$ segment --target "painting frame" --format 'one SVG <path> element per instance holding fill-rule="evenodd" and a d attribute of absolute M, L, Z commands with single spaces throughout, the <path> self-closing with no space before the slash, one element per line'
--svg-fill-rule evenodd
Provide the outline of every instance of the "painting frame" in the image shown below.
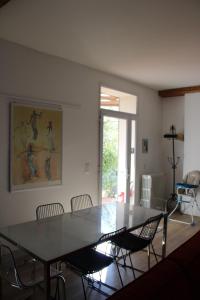
<path fill-rule="evenodd" d="M 143 138 L 142 141 L 142 153 L 148 153 L 149 149 L 149 143 L 148 138 Z"/>
<path fill-rule="evenodd" d="M 9 179 L 9 188 L 11 192 L 14 191 L 27 190 L 48 187 L 62 184 L 62 137 L 63 117 L 61 105 L 45 104 L 35 102 L 15 101 L 10 102 L 10 145 L 9 149 L 10 154 Z"/>

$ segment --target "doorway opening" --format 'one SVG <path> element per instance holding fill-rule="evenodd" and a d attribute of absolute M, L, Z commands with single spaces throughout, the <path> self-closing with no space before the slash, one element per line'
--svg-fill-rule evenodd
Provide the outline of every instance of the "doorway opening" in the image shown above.
<path fill-rule="evenodd" d="M 136 145 L 136 120 L 137 100 L 137 96 L 111 89 L 105 87 L 101 87 L 100 102 L 100 179 L 100 199 L 103 203 L 107 203 L 113 201 L 127 202 L 134 203 L 135 189 L 135 167 Z"/>

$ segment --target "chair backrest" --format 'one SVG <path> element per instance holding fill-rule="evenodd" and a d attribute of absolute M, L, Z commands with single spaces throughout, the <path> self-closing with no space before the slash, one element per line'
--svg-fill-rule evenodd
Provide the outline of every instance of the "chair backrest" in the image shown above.
<path fill-rule="evenodd" d="M 48 203 L 50 204 L 41 205 L 36 208 L 36 218 L 37 220 L 45 218 L 54 216 L 59 215 L 64 213 L 64 208 L 62 204 L 60 203 Z"/>
<path fill-rule="evenodd" d="M 148 219 L 147 220 L 143 226 L 139 235 L 139 237 L 149 240 L 151 242 L 153 240 L 158 228 L 160 222 L 163 217 L 163 215 L 162 213 L 154 217 L 152 217 Z"/>
<path fill-rule="evenodd" d="M 7 245 L 1 244 L 0 245 L 1 260 L 0 267 L 0 276 L 8 282 L 9 282 L 10 285 L 17 288 L 23 288 L 23 283 L 22 283 L 16 266 L 16 262 L 12 251 Z"/>
<path fill-rule="evenodd" d="M 93 205 L 91 197 L 89 194 L 84 194 L 76 196 L 75 196 L 71 198 L 71 210 L 72 212 L 86 208 L 92 207 Z"/>
<path fill-rule="evenodd" d="M 199 185 L 200 183 L 200 171 L 196 170 L 192 170 L 194 171 L 189 172 L 184 176 L 183 181 L 185 183 L 195 185 Z"/>
<path fill-rule="evenodd" d="M 99 244 L 104 242 L 107 241 L 111 240 L 112 242 L 112 238 L 119 235 L 124 233 L 126 231 L 126 227 L 123 227 L 115 231 L 105 234 L 101 236 L 98 242 Z"/>

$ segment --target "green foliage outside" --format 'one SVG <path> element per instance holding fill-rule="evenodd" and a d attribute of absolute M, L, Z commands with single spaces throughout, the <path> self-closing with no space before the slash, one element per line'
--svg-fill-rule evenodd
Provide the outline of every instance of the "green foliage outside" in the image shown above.
<path fill-rule="evenodd" d="M 103 146 L 103 178 L 102 183 L 103 187 L 103 191 L 106 192 L 107 196 L 112 196 L 112 197 L 116 194 L 117 190 L 117 180 L 118 158 L 118 122 L 117 120 L 113 118 L 105 117 L 104 122 L 104 130 L 103 135 L 104 133 Z"/>

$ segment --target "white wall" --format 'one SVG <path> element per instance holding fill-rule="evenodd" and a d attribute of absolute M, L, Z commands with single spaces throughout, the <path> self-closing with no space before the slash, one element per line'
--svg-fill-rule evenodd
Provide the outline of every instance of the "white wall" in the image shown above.
<path fill-rule="evenodd" d="M 176 97 L 164 98 L 162 99 L 163 107 L 163 135 L 170 131 L 170 126 L 173 124 L 176 128 L 177 133 L 184 133 L 184 96 L 180 97 Z M 163 150 L 163 168 L 166 175 L 166 191 L 165 189 L 166 198 L 168 198 L 173 189 L 172 182 L 173 182 L 172 175 L 172 169 L 168 161 L 168 157 L 172 156 L 172 144 L 171 140 L 166 139 L 162 138 Z M 183 172 L 184 150 L 184 141 L 175 140 L 175 156 L 180 158 L 179 164 L 177 165 L 176 174 L 176 182 L 181 182 L 183 177 Z"/>
<path fill-rule="evenodd" d="M 200 108 L 200 93 L 195 93 L 193 94 L 186 94 L 185 97 L 185 132 L 184 155 L 184 164 L 183 171 L 184 175 L 191 171 L 196 170 L 200 170 L 200 134 L 199 136 L 200 120 L 199 116 Z M 193 213 L 195 215 L 200 216 L 200 210 L 198 207 L 194 206 Z M 191 206 L 185 204 L 185 208 L 187 208 L 188 213 L 191 212 Z M 200 191 L 198 191 L 197 195 L 198 203 L 200 203 Z"/>
<path fill-rule="evenodd" d="M 176 182 L 181 182 L 185 174 L 190 171 L 195 170 L 200 170 L 200 157 L 199 153 L 200 145 L 199 131 L 200 125 L 199 113 L 200 109 L 200 93 L 193 94 L 187 94 L 182 97 L 172 97 L 163 99 L 163 134 L 169 132 L 170 125 L 174 124 L 176 128 L 177 133 L 184 132 L 184 142 L 176 140 L 175 143 L 175 148 L 176 156 L 180 156 L 180 162 L 176 170 Z M 166 197 L 168 197 L 172 190 L 172 171 L 166 158 L 171 155 L 172 149 L 172 145 L 170 141 L 166 139 L 163 139 L 163 151 L 164 167 L 164 171 L 166 175 Z M 183 213 L 190 214 L 191 210 L 191 206 L 184 203 L 183 208 L 184 206 Z M 193 213 L 195 215 L 200 216 L 200 212 L 198 208 L 194 206 Z M 200 194 L 198 191 L 197 198 L 200 202 Z"/>
<path fill-rule="evenodd" d="M 193 170 L 200 170 L 200 133 L 199 135 L 200 129 L 200 120 L 199 116 L 200 108 L 200 93 L 196 93 L 192 94 L 186 94 L 185 101 L 185 142 L 184 151 L 185 155 L 184 164 L 184 174 L 185 174 Z"/>
<path fill-rule="evenodd" d="M 138 156 L 137 160 L 138 174 L 138 185 L 140 174 L 148 172 L 161 172 L 161 127 L 162 121 L 161 102 L 156 92 L 152 90 L 114 76 L 99 72 L 78 64 L 55 57 L 46 55 L 21 46 L 16 45 L 0 39 L 0 64 L 1 68 L 0 75 L 0 135 L 1 139 L 0 156 L 0 226 L 10 224 L 27 221 L 35 218 L 35 209 L 38 204 L 57 201 L 63 203 L 66 211 L 70 210 L 69 201 L 71 196 L 80 193 L 90 193 L 95 203 L 97 203 L 98 177 L 98 110 L 99 88 L 100 84 L 138 96 L 139 106 L 138 133 Z M 34 98 L 46 99 L 53 102 L 60 101 L 80 104 L 80 109 L 74 109 L 63 105 L 63 116 L 64 122 L 63 127 L 63 185 L 59 186 L 28 191 L 21 191 L 10 193 L 8 189 L 9 163 L 9 102 L 5 94 Z M 141 140 L 145 137 L 149 138 L 149 153 L 141 155 Z M 89 162 L 89 174 L 84 173 L 84 165 Z"/>

